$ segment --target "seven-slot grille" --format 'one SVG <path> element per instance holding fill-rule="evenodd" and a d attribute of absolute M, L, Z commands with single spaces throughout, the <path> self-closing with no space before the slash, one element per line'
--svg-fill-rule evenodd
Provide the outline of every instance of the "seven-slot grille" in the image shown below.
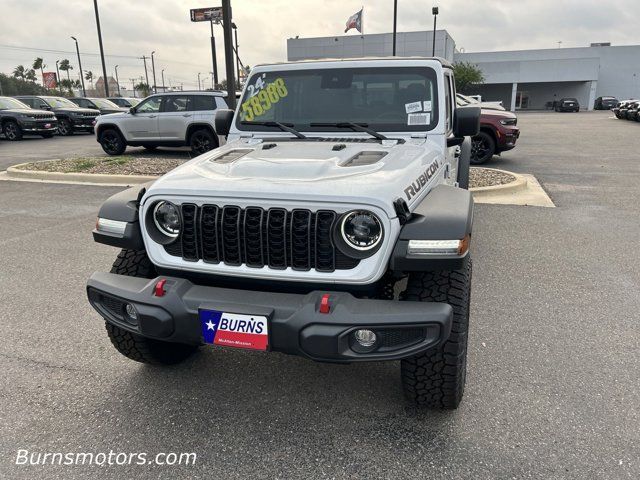
<path fill-rule="evenodd" d="M 170 255 L 179 256 L 188 261 L 202 260 L 207 263 L 221 263 L 234 266 L 246 265 L 250 267 L 260 268 L 266 266 L 273 269 L 284 269 L 288 267 L 303 271 L 314 269 L 321 272 L 331 272 L 337 269 L 351 269 L 358 265 L 359 260 L 348 257 L 334 247 L 332 237 L 333 229 L 338 219 L 336 212 L 329 210 L 312 211 L 304 209 L 287 210 L 283 208 L 271 208 L 227 206 L 184 204 L 180 206 L 182 214 L 182 231 L 180 237 L 172 244 L 164 247 Z"/>

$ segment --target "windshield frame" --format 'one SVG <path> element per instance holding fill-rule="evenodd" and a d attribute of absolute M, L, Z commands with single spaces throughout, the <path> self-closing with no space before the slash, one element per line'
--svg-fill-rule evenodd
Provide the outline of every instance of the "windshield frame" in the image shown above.
<path fill-rule="evenodd" d="M 0 110 L 19 109 L 30 109 L 32 108 L 19 100 L 15 98 L 9 97 L 0 97 Z M 3 102 L 4 101 L 12 102 L 16 102 L 20 105 L 16 106 L 13 106 L 3 107 L 1 102 Z"/>
<path fill-rule="evenodd" d="M 63 97 L 49 96 L 43 96 L 39 97 L 52 108 L 81 108 L 69 99 Z M 54 102 L 59 102 L 63 105 L 52 104 L 52 100 Z M 65 102 L 67 102 L 71 105 L 66 105 Z M 64 102 L 60 102 L 61 99 Z"/>
<path fill-rule="evenodd" d="M 390 65 L 376 65 L 364 64 L 362 65 L 336 66 L 319 66 L 312 68 L 291 69 L 291 68 L 260 70 L 253 71 L 249 78 L 238 102 L 234 122 L 234 127 L 238 132 L 281 133 L 278 128 L 265 126 L 242 124 L 243 119 L 241 113 L 242 104 L 249 99 L 250 86 L 254 84 L 259 76 L 266 74 L 276 79 L 280 76 L 307 75 L 326 72 L 330 70 L 350 70 L 362 75 L 364 71 L 370 71 L 372 75 L 381 74 L 390 70 Z M 410 73 L 418 72 L 431 81 L 433 96 L 431 100 L 431 123 L 427 125 L 411 125 L 395 123 L 390 124 L 367 122 L 368 127 L 378 132 L 383 132 L 391 135 L 400 133 L 427 132 L 437 129 L 441 121 L 440 102 L 441 75 L 432 65 L 393 65 L 393 72 L 400 70 L 406 70 Z M 362 123 L 362 121 L 349 118 L 340 118 L 336 117 L 330 122 L 325 119 L 309 118 L 308 123 L 295 123 L 287 118 L 274 120 L 283 123 L 292 124 L 295 130 L 309 134 L 322 133 L 341 134 L 345 136 L 363 135 L 362 133 L 350 131 L 337 127 L 311 127 L 310 123 L 343 123 L 347 122 Z M 256 116 L 255 121 L 263 120 Z"/>

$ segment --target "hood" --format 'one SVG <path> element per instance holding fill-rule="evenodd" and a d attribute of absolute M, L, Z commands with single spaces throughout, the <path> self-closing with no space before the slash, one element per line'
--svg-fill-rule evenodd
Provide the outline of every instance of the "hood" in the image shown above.
<path fill-rule="evenodd" d="M 497 110 L 482 108 L 481 111 L 481 115 L 482 117 L 487 116 L 489 116 L 497 118 L 516 118 L 516 114 L 510 111 Z"/>
<path fill-rule="evenodd" d="M 101 113 L 97 111 L 92 109 L 77 107 L 79 108 L 64 107 L 60 107 L 62 108 L 53 108 L 53 111 L 64 112 L 85 113 L 91 113 L 97 116 Z"/>
<path fill-rule="evenodd" d="M 378 206 L 394 218 L 393 202 L 400 197 L 406 199 L 410 206 L 417 200 L 417 194 L 408 199 L 404 191 L 415 181 L 419 189 L 431 189 L 431 183 L 420 184 L 420 176 L 433 182 L 442 172 L 443 159 L 440 148 L 433 140 L 411 139 L 403 144 L 383 145 L 379 143 L 341 141 L 338 137 L 321 141 L 271 140 L 262 142 L 250 139 L 240 139 L 198 157 L 175 169 L 159 179 L 150 188 L 146 195 L 161 195 L 225 197 L 262 200 L 265 205 L 280 200 L 308 202 L 343 203 Z"/>
<path fill-rule="evenodd" d="M 36 109 L 28 108 L 16 108 L 14 109 L 8 109 L 0 110 L 0 112 L 5 112 L 23 114 L 40 115 L 44 114 L 52 116 L 52 117 L 55 116 L 53 112 L 45 110 Z"/>

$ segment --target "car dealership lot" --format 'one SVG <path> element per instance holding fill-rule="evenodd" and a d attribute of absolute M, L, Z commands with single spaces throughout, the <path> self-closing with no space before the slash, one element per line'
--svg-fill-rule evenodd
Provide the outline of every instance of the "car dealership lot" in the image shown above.
<path fill-rule="evenodd" d="M 85 280 L 94 270 L 108 270 L 117 250 L 93 243 L 90 234 L 99 205 L 118 188 L 0 182 L 2 266 L 0 273 L 0 355 L 4 367 L 0 371 L 0 420 L 2 424 L 0 478 L 173 477 L 211 478 L 637 478 L 640 474 L 640 395 L 638 382 L 640 339 L 636 323 L 640 309 L 640 262 L 637 255 L 640 166 L 634 153 L 640 148 L 640 123 L 615 121 L 610 112 L 588 113 L 520 113 L 518 147 L 486 165 L 536 175 L 558 208 L 477 205 L 474 232 L 474 271 L 467 388 L 461 408 L 453 412 L 427 412 L 402 407 L 397 364 L 325 365 L 282 355 L 207 348 L 187 363 L 170 369 L 151 368 L 123 359 L 108 343 L 102 322 L 85 300 Z M 18 448 L 36 452 L 196 452 L 196 466 L 31 467 L 14 465 Z M 0 170 L 11 164 L 33 160 L 34 149 L 72 139 L 74 145 L 57 150 L 91 155 L 102 152 L 92 136 L 0 143 Z M 7 147 L 15 151 L 5 165 Z"/>

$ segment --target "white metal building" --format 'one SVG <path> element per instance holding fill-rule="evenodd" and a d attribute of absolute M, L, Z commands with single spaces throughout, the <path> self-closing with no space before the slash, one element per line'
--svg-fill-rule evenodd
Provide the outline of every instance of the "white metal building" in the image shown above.
<path fill-rule="evenodd" d="M 583 108 L 593 109 L 594 99 L 600 96 L 614 96 L 620 99 L 640 98 L 640 45 L 626 46 L 603 46 L 599 44 L 590 47 L 511 51 L 481 52 L 458 52 L 455 48 L 455 40 L 444 30 L 436 30 L 436 55 L 455 62 L 461 61 L 476 64 L 483 72 L 486 82 L 476 90 L 486 100 L 502 100 L 505 107 L 512 109 L 541 109 L 550 108 L 554 101 L 564 97 L 576 97 Z M 287 40 L 288 61 L 327 58 L 352 58 L 372 56 L 390 56 L 392 52 L 392 33 L 365 35 L 350 35 L 314 38 L 296 38 Z M 397 33 L 396 52 L 398 56 L 431 56 L 433 31 Z"/>

